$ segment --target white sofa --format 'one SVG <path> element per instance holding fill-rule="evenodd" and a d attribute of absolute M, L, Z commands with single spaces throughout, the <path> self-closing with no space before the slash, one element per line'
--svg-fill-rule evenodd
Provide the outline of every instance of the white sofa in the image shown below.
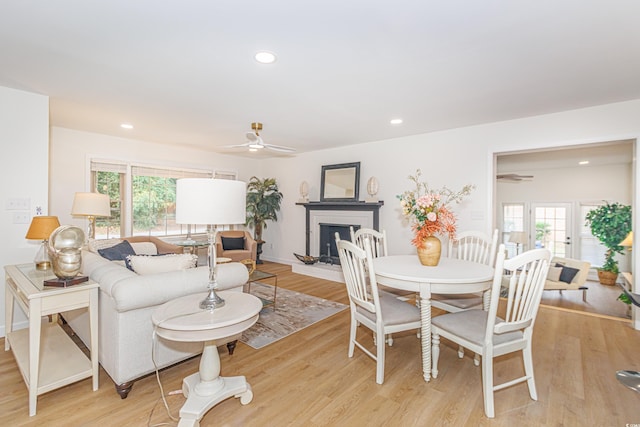
<path fill-rule="evenodd" d="M 550 267 L 544 290 L 558 290 L 561 292 L 564 290 L 579 290 L 583 291 L 583 301 L 586 302 L 588 288 L 585 284 L 587 279 L 590 267 L 590 263 L 588 262 L 574 259 L 558 257 L 553 257 L 550 263 Z M 557 276 L 558 271 L 553 269 L 557 269 L 556 264 L 579 270 L 569 283 L 564 282 L 553 276 Z"/>
<path fill-rule="evenodd" d="M 151 314 L 160 305 L 170 300 L 189 294 L 200 293 L 205 297 L 208 280 L 208 266 L 154 274 L 139 275 L 114 261 L 110 261 L 93 252 L 82 251 L 83 269 L 82 273 L 100 285 L 99 294 L 99 362 L 114 382 L 117 391 L 123 399 L 127 397 L 134 380 L 153 372 L 155 368 L 152 358 L 153 328 Z M 163 368 L 201 353 L 203 348 L 202 343 L 183 343 L 157 339 L 155 355 L 158 368 Z M 241 291 L 248 278 L 247 268 L 238 262 L 218 265 L 218 282 L 220 290 L 231 289 Z M 87 310 L 76 310 L 62 314 L 63 318 L 86 345 L 90 348 L 88 318 Z M 219 345 L 233 343 L 229 350 L 232 354 L 238 335 L 220 341 Z"/>

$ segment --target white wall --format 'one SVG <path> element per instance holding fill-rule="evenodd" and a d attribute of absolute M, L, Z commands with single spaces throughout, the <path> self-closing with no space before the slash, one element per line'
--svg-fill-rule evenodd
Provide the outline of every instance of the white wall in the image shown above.
<path fill-rule="evenodd" d="M 474 183 L 477 187 L 456 210 L 459 215 L 459 229 L 481 229 L 489 232 L 495 225 L 494 181 L 494 153 L 566 146 L 617 140 L 636 139 L 636 153 L 640 134 L 640 99 L 571 111 L 393 139 L 297 155 L 291 159 L 269 159 L 265 169 L 269 176 L 276 178 L 284 197 L 278 222 L 270 223 L 263 236 L 265 242 L 263 259 L 289 263 L 297 262 L 292 253 L 303 253 L 305 245 L 304 226 L 305 208 L 294 205 L 299 197 L 299 185 L 305 179 L 310 185 L 310 200 L 319 200 L 321 165 L 361 161 L 360 200 L 366 198 L 366 182 L 371 175 L 376 176 L 380 182 L 379 199 L 386 203 L 380 210 L 381 226 L 388 232 L 390 253 L 413 253 L 410 228 L 402 221 L 396 197 L 410 185 L 406 177 L 419 167 L 430 184 L 437 187 L 445 184 L 455 190 L 467 183 Z M 635 229 L 640 223 L 638 197 L 634 195 L 633 205 Z M 633 250 L 633 271 L 640 271 L 639 251 Z M 640 167 L 633 170 L 634 182 L 639 183 Z M 635 320 L 636 328 L 640 328 L 640 320 Z"/>
<path fill-rule="evenodd" d="M 70 215 L 75 192 L 90 191 L 90 159 L 115 160 L 128 163 L 162 166 L 180 167 L 196 169 L 234 171 L 238 173 L 238 179 L 246 182 L 254 174 L 261 174 L 263 166 L 259 160 L 231 156 L 174 145 L 162 145 L 155 143 L 131 139 L 120 138 L 99 134 L 56 127 L 51 129 L 51 171 L 50 175 L 51 191 L 51 211 L 60 218 L 61 224 L 70 224 L 84 228 L 87 221 Z"/>
<path fill-rule="evenodd" d="M 2 147 L 2 155 L 0 161 L 1 180 L 0 193 L 1 212 L 0 228 L 2 236 L 2 245 L 0 245 L 0 260 L 2 266 L 32 262 L 39 247 L 39 243 L 25 240 L 31 217 L 35 215 L 37 206 L 42 207 L 42 215 L 48 215 L 49 100 L 46 96 L 0 87 L 0 143 Z M 6 210 L 6 204 L 9 198 L 29 198 L 29 209 L 25 211 Z M 5 285 L 3 279 L 0 291 L 0 335 L 5 336 Z M 14 325 L 19 328 L 24 326 L 26 319 L 19 306 L 15 305 L 14 314 Z M 27 224 L 14 224 L 13 219 L 14 212 L 23 212 L 28 214 L 29 219 Z"/>

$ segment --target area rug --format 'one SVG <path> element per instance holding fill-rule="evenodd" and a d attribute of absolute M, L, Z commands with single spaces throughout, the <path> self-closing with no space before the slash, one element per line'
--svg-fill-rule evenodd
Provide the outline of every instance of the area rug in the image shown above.
<path fill-rule="evenodd" d="M 275 310 L 273 305 L 265 306 L 260 313 L 257 323 L 244 332 L 240 341 L 255 349 L 259 349 L 267 345 L 277 341 L 346 309 L 347 305 L 278 287 Z M 273 300 L 274 286 L 254 281 L 251 285 L 251 294 L 267 300 Z"/>

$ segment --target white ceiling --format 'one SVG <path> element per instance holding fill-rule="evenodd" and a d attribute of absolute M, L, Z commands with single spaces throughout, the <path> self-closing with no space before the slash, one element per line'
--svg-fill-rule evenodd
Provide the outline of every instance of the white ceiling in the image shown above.
<path fill-rule="evenodd" d="M 640 1 L 634 0 L 482 0 L 416 1 L 339 0 L 309 1 L 115 0 L 96 2 L 81 0 L 3 0 L 0 6 L 0 85 L 48 95 L 51 102 L 51 125 L 137 139 L 194 146 L 217 151 L 223 146 L 243 143 L 251 122 L 264 122 L 263 139 L 268 143 L 293 147 L 302 152 L 640 98 Z M 269 66 L 256 63 L 252 54 L 264 49 L 277 53 L 278 60 Z M 389 119 L 403 117 L 403 125 L 390 126 Z M 136 127 L 128 132 L 118 126 L 125 121 Z"/>

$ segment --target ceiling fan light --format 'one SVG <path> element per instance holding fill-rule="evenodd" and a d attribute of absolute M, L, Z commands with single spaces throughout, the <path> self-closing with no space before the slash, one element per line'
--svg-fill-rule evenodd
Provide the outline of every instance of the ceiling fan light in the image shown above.
<path fill-rule="evenodd" d="M 256 152 L 259 150 L 256 148 L 251 148 L 250 146 L 249 151 L 252 152 Z"/>
<path fill-rule="evenodd" d="M 265 147 L 261 144 L 256 143 L 253 143 L 248 145 L 248 147 L 251 149 L 256 150 L 264 148 Z"/>

